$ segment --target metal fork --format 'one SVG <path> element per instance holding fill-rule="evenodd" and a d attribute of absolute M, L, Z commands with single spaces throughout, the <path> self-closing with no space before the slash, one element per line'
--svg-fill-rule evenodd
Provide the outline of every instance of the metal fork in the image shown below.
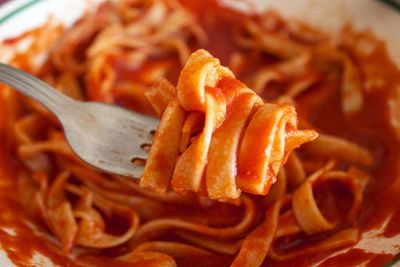
<path fill-rule="evenodd" d="M 140 177 L 144 166 L 139 161 L 145 160 L 148 154 L 147 149 L 150 144 L 159 121 L 154 118 L 130 111 L 117 106 L 102 103 L 77 101 L 64 95 L 39 79 L 27 73 L 13 67 L 0 63 L 0 81 L 14 88 L 25 95 L 37 100 L 53 113 L 61 123 L 65 133 L 66 139 L 73 151 L 84 161 L 93 166 L 106 172 L 129 177 Z M 134 164 L 135 159 L 140 163 Z"/>

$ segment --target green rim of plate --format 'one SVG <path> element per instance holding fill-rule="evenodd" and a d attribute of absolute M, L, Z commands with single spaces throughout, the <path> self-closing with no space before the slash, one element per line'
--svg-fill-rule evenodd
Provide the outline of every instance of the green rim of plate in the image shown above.
<path fill-rule="evenodd" d="M 381 2 L 382 2 L 395 10 L 395 11 L 400 12 L 400 2 L 397 0 L 381 0 Z"/>
<path fill-rule="evenodd" d="M 31 6 L 42 1 L 43 0 L 31 0 L 22 5 L 23 6 L 18 7 L 2 17 L 0 17 L 0 24 L 1 24 L 10 19 L 16 15 L 27 9 Z M 396 0 L 381 0 L 379 1 L 390 7 L 396 11 L 400 13 L 400 2 Z"/>
<path fill-rule="evenodd" d="M 43 0 L 33 0 L 29 1 L 19 7 L 18 7 L 11 11 L 7 14 L 2 17 L 0 17 L 0 24 L 1 24 L 10 19 L 21 12 L 32 6 L 37 3 L 41 2 Z"/>
<path fill-rule="evenodd" d="M 395 267 L 395 264 L 400 263 L 400 254 L 399 254 L 394 257 L 395 258 L 385 264 L 384 267 Z"/>

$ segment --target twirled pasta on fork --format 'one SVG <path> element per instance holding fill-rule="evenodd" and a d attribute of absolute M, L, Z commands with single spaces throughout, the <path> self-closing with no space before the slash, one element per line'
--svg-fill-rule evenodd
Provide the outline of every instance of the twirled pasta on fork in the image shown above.
<path fill-rule="evenodd" d="M 228 68 L 221 66 L 218 60 L 205 50 L 198 50 L 190 56 L 182 71 L 176 88 L 166 80 L 162 80 L 146 92 L 147 97 L 161 119 L 160 125 L 155 135 L 140 183 L 142 187 L 165 193 L 170 182 L 176 192 L 194 191 L 213 199 L 231 199 L 238 198 L 242 191 L 265 196 L 276 179 L 279 169 L 285 162 L 291 151 L 304 143 L 314 140 L 318 136 L 314 130 L 297 130 L 297 117 L 294 106 L 286 104 L 281 105 L 266 103 L 245 85 L 236 79 L 234 75 Z"/>

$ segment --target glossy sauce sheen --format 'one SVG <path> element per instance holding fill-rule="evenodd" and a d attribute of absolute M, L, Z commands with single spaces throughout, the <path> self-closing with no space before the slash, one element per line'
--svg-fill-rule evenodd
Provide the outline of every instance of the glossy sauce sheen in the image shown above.
<path fill-rule="evenodd" d="M 366 107 L 360 116 L 360 125 L 347 123 L 339 109 L 339 94 L 334 95 L 330 101 L 319 108 L 318 112 L 315 116 L 313 123 L 326 132 L 355 141 L 374 152 L 374 164 L 371 171 L 373 178 L 367 188 L 360 216 L 356 224 L 360 226 L 361 232 L 365 233 L 380 226 L 388 216 L 392 216 L 390 221 L 380 235 L 386 239 L 400 234 L 400 146 L 389 127 L 386 118 L 386 105 L 387 91 L 383 90 L 370 95 L 366 100 Z M 32 230 L 22 220 L 26 217 L 19 204 L 18 196 L 16 170 L 21 167 L 10 144 L 10 134 L 4 130 L 6 124 L 11 120 L 4 107 L 0 106 L 0 210 L 4 216 L 0 216 L 0 242 L 14 264 L 19 265 L 27 264 L 26 259 L 30 258 L 34 251 L 38 251 L 52 259 L 57 264 L 64 266 L 75 266 L 74 262 L 67 257 L 58 253 L 58 249 L 53 242 L 43 242 L 44 236 L 32 235 Z M 209 41 L 204 48 L 208 50 L 216 57 L 220 59 L 223 65 L 227 65 L 231 53 L 239 48 L 233 44 L 229 25 L 233 24 L 243 19 L 244 15 L 218 6 L 212 1 L 194 1 L 184 0 L 184 4 L 196 14 L 208 34 Z M 373 253 L 359 249 L 350 249 L 345 253 L 339 254 L 325 262 L 323 266 L 355 266 L 367 260 L 372 259 L 367 266 L 381 266 L 390 261 L 395 255 Z M 373 61 L 385 71 L 386 81 L 390 83 L 398 83 L 400 76 L 399 72 L 390 60 L 382 43 L 382 49 L 364 60 Z M 275 262 L 270 259 L 264 261 L 264 266 L 307 266 L 313 263 L 323 260 L 326 254 L 318 254 L 304 258 L 299 258 L 286 262 Z M 233 258 L 226 256 L 213 259 L 192 259 L 177 260 L 178 265 L 187 266 L 196 266 L 195 262 L 202 262 L 202 266 L 220 266 L 229 265 Z M 128 69 L 123 63 L 110 60 L 114 66 L 118 68 L 120 79 L 127 79 L 137 71 L 144 71 Z M 268 58 L 262 59 L 257 56 L 252 64 L 248 66 L 248 73 L 269 62 Z M 87 261 L 99 266 L 109 266 L 106 258 L 93 257 Z M 11 236 L 5 232 L 4 228 L 12 228 L 17 233 L 18 237 Z M 177 72 L 167 76 L 175 84 L 179 73 L 177 66 Z M 134 106 L 134 103 L 120 103 L 126 106 Z M 172 58 L 170 64 L 180 65 Z M 321 205 L 329 207 L 329 203 L 320 203 Z M 229 211 L 225 211 L 227 216 L 231 215 Z M 215 213 L 221 215 L 222 210 Z M 299 103 L 303 104 L 300 97 Z M 363 59 L 359 59 L 361 65 Z"/>

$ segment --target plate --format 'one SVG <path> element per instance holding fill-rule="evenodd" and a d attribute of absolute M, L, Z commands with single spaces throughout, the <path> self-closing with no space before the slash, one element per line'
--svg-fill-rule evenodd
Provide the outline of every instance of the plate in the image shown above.
<path fill-rule="evenodd" d="M 231 6 L 242 11 L 259 10 L 270 8 L 274 9 L 287 18 L 304 21 L 321 29 L 331 33 L 334 38 L 344 24 L 351 23 L 356 30 L 370 29 L 380 38 L 385 40 L 391 55 L 396 64 L 400 67 L 400 36 L 399 32 L 400 18 L 400 5 L 393 0 L 378 1 L 374 0 L 326 0 L 322 1 L 314 0 L 299 0 L 295 1 L 287 0 L 260 0 L 252 2 L 243 0 L 220 0 L 221 4 Z M 88 8 L 92 8 L 102 0 L 90 0 L 86 1 L 80 0 L 14 0 L 0 6 L 0 40 L 17 36 L 27 30 L 44 24 L 50 17 L 68 26 L 72 25 L 83 13 Z M 399 240 L 400 236 L 388 238 L 378 237 L 380 229 L 374 229 L 366 233 L 369 237 L 364 239 L 356 246 L 363 249 L 368 248 L 371 252 L 396 254 L 400 253 Z M 36 252 L 32 260 L 32 265 L 39 266 L 54 266 L 51 261 Z M 0 266 L 14 266 L 2 249 L 0 243 Z M 0 55 L 0 61 L 4 55 Z M 13 229 L 9 230 L 11 235 Z"/>

